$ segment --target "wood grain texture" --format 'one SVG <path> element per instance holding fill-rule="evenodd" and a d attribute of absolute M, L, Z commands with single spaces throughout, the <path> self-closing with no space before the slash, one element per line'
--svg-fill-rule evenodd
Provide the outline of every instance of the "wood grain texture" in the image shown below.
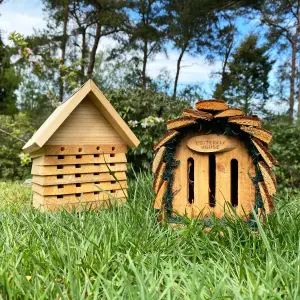
<path fill-rule="evenodd" d="M 127 161 L 126 156 L 124 153 L 118 153 L 114 154 L 105 154 L 83 155 L 68 155 L 46 156 L 38 157 L 33 159 L 32 164 L 34 166 L 38 166 L 59 165 L 83 164 L 93 164 L 97 163 L 102 164 L 108 163 L 106 164 L 113 163 L 124 163 Z"/>
<path fill-rule="evenodd" d="M 271 213 L 274 209 L 274 202 L 272 198 L 268 193 L 267 188 L 264 182 L 259 182 L 259 188 L 263 202 L 264 206 L 264 209 L 266 213 L 267 214 Z"/>
<path fill-rule="evenodd" d="M 84 145 L 80 144 L 78 145 L 47 145 L 43 146 L 40 150 L 30 153 L 30 156 L 33 158 L 48 155 L 46 156 L 57 155 L 69 155 L 92 154 L 101 154 L 126 153 L 127 151 L 127 146 L 124 144 L 106 144 Z"/>
<path fill-rule="evenodd" d="M 138 146 L 140 142 L 124 121 L 116 111 L 111 104 L 100 90 L 92 80 L 90 82 L 92 93 L 89 94 L 89 97 L 93 100 L 95 104 L 102 113 L 107 120 L 108 120 L 115 130 L 126 143 L 130 148 L 134 148 Z"/>
<path fill-rule="evenodd" d="M 110 171 L 115 172 L 120 172 L 125 171 L 127 170 L 126 163 L 111 163 L 107 165 L 105 164 L 84 164 L 80 166 L 80 169 L 75 166 L 77 165 L 70 165 L 48 166 L 39 166 L 33 165 L 32 168 L 31 174 L 34 175 L 46 176 L 49 175 L 56 175 L 75 174 L 98 173 L 106 173 Z"/>
<path fill-rule="evenodd" d="M 153 149 L 156 150 L 157 150 L 162 146 L 169 141 L 171 141 L 175 136 L 179 135 L 179 132 L 175 130 L 171 130 L 169 131 L 154 145 Z"/>
<path fill-rule="evenodd" d="M 230 151 L 238 146 L 237 139 L 233 137 L 229 136 L 213 134 L 209 134 L 205 135 L 199 135 L 192 137 L 189 141 L 188 139 L 187 145 L 190 149 L 196 151 L 196 152 L 207 153 L 213 152 L 213 153 Z"/>
<path fill-rule="evenodd" d="M 101 138 L 106 143 L 113 143 L 120 139 L 126 143 L 131 148 L 136 147 L 139 143 L 139 141 L 102 93 L 90 79 L 80 89 L 54 111 L 54 112 L 46 121 L 26 144 L 22 149 L 26 152 L 32 152 L 38 150 L 42 147 L 52 138 L 55 143 L 62 144 L 67 144 L 67 140 L 72 144 L 76 144 L 83 143 L 82 138 L 80 141 L 80 136 L 84 139 L 84 144 L 91 144 L 100 143 Z M 95 112 L 93 108 L 93 116 L 90 115 L 90 110 L 86 107 L 75 111 L 82 102 L 89 104 L 83 106 L 95 107 L 96 106 L 99 113 L 102 116 L 101 119 L 96 118 L 95 128 L 91 127 L 91 119 L 95 119 Z M 93 143 L 94 136 L 90 132 L 97 133 L 100 139 L 98 139 Z M 111 135 L 110 142 L 108 142 L 108 131 L 116 133 L 112 137 Z M 80 124 L 75 124 L 69 120 L 70 117 L 80 122 Z M 70 133 L 65 137 L 69 139 L 60 142 L 61 138 L 65 136 L 66 133 Z M 98 128 L 106 129 L 106 131 L 102 131 L 99 136 Z M 78 134 L 77 136 L 74 129 L 78 129 Z M 89 116 L 84 120 L 83 115 Z M 79 143 L 74 141 L 79 139 Z M 89 127 L 91 131 L 88 130 Z"/>
<path fill-rule="evenodd" d="M 113 129 L 112 125 L 108 122 L 92 101 L 87 97 L 79 104 L 65 121 L 49 139 L 46 143 L 46 145 L 59 145 L 63 144 L 67 145 L 90 144 L 94 145 L 95 144 L 123 144 L 124 142 L 117 132 Z"/>
<path fill-rule="evenodd" d="M 260 154 L 267 165 L 271 168 L 274 166 L 278 165 L 278 163 L 274 156 L 270 153 L 268 149 L 257 139 L 256 138 L 252 138 L 252 141 L 254 145 Z"/>
<path fill-rule="evenodd" d="M 266 188 L 267 188 L 268 194 L 272 196 L 276 194 L 277 193 L 276 180 L 275 175 L 272 170 L 272 169 L 267 166 L 264 162 L 259 162 L 258 164 L 263 177 Z"/>
<path fill-rule="evenodd" d="M 226 101 L 220 100 L 203 100 L 205 101 L 200 101 L 196 102 L 195 106 L 197 110 L 212 111 L 212 112 L 217 111 L 221 111 L 226 110 L 229 108 L 227 103 L 224 102 Z"/>
<path fill-rule="evenodd" d="M 200 111 L 192 109 L 187 108 L 183 110 L 183 115 L 186 116 L 193 117 L 197 119 L 208 120 L 209 120 L 213 119 L 213 115 L 207 112 Z"/>
<path fill-rule="evenodd" d="M 242 116 L 246 114 L 240 109 L 226 109 L 228 110 L 221 111 L 221 112 L 216 114 L 214 117 L 215 118 L 221 118 L 237 116 Z"/>
<path fill-rule="evenodd" d="M 164 159 L 164 155 L 166 151 L 166 147 L 162 146 L 155 154 L 155 155 L 152 165 L 152 172 L 155 173 L 156 173 L 158 167 L 163 160 Z"/>
<path fill-rule="evenodd" d="M 153 184 L 153 189 L 155 193 L 159 193 L 158 192 L 163 182 L 163 176 L 166 168 L 166 164 L 165 162 L 161 162 L 159 166 L 155 175 L 155 178 Z"/>
<path fill-rule="evenodd" d="M 41 185 L 45 186 L 48 185 L 69 184 L 74 183 L 88 183 L 99 182 L 114 181 L 115 180 L 114 176 L 109 173 L 89 173 L 85 174 L 80 174 L 80 177 L 78 177 L 78 174 L 62 175 L 57 175 L 43 176 L 33 175 L 32 178 L 32 182 Z M 126 172 L 116 172 L 114 175 L 119 181 L 124 180 L 126 180 Z"/>
<path fill-rule="evenodd" d="M 153 205 L 154 209 L 161 209 L 163 206 L 163 198 L 166 191 L 167 191 L 168 181 L 164 180 L 156 196 L 156 198 Z"/>
<path fill-rule="evenodd" d="M 229 124 L 230 123 L 241 125 L 257 127 L 261 127 L 262 125 L 262 121 L 256 116 L 236 116 L 234 117 L 230 117 L 228 120 Z"/>
<path fill-rule="evenodd" d="M 251 212 L 251 206 L 254 206 L 255 200 L 255 188 L 248 174 L 249 171 L 253 176 L 255 172 L 251 157 L 248 155 L 248 151 L 242 142 L 237 139 L 238 147 L 230 151 L 222 153 L 215 153 L 216 159 L 216 206 L 212 208 L 209 204 L 209 155 L 195 152 L 189 149 L 187 145 L 188 140 L 199 133 L 189 132 L 185 138 L 179 143 L 176 153 L 176 159 L 180 161 L 180 165 L 175 168 L 173 190 L 174 195 L 173 202 L 173 209 L 181 215 L 186 215 L 191 218 L 201 215 L 205 216 L 213 213 L 222 218 L 226 209 L 231 201 L 231 174 L 230 167 L 231 159 L 236 159 L 239 161 L 238 184 L 238 193 L 239 205 L 235 208 L 238 215 L 243 216 L 244 214 L 243 210 L 247 212 Z M 189 158 L 194 158 L 194 201 L 191 205 L 188 201 L 188 167 L 187 163 Z"/>
<path fill-rule="evenodd" d="M 51 211 L 53 212 L 57 212 L 63 210 L 74 211 L 79 212 L 89 210 L 99 210 L 107 208 L 112 205 L 116 205 L 121 206 L 125 201 L 126 203 L 126 198 L 111 199 L 94 201 L 89 201 L 82 203 L 83 202 L 79 202 L 60 204 L 45 204 L 41 203 L 35 199 L 35 196 L 33 199 L 33 206 L 43 212 Z"/>
<path fill-rule="evenodd" d="M 172 120 L 169 120 L 167 123 L 167 128 L 168 130 L 177 129 L 183 128 L 194 124 L 197 124 L 197 118 L 189 116 L 186 116 Z"/>
<path fill-rule="evenodd" d="M 125 179 L 124 181 L 120 181 L 118 182 L 114 181 L 108 182 L 83 183 L 78 186 L 77 185 L 79 184 L 71 184 L 51 186 L 43 186 L 33 183 L 32 186 L 33 191 L 41 195 L 57 195 L 74 194 L 78 194 L 90 192 L 96 192 L 101 191 L 98 187 L 107 191 L 125 189 L 127 188 L 127 183 Z"/>
<path fill-rule="evenodd" d="M 244 126 L 240 126 L 241 130 L 253 136 L 263 142 L 267 144 L 267 145 L 271 142 L 272 138 L 272 133 L 269 131 L 265 129 L 261 128 Z"/>
<path fill-rule="evenodd" d="M 35 192 L 33 194 L 33 198 L 41 204 L 57 204 L 59 205 L 71 203 L 85 203 L 91 201 L 95 201 L 112 199 L 117 198 L 126 198 L 127 196 L 127 191 L 128 190 L 124 189 L 122 190 L 117 190 L 113 193 L 107 192 L 109 193 L 100 192 L 102 191 L 84 193 L 79 195 L 73 194 L 65 195 L 64 194 L 62 198 L 57 198 L 57 196 L 44 196 L 39 194 Z"/>

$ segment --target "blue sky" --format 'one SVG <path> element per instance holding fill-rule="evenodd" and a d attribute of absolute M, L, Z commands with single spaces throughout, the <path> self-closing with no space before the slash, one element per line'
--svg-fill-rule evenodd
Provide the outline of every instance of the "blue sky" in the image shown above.
<path fill-rule="evenodd" d="M 7 37 L 11 32 L 15 31 L 24 35 L 28 35 L 34 32 L 34 29 L 42 29 L 46 27 L 46 21 L 44 20 L 43 5 L 41 0 L 4 0 L 4 3 L 0 7 L 0 29 L 2 32 L 2 36 L 7 43 Z M 205 61 L 204 57 L 199 56 L 193 57 L 189 55 L 185 55 L 182 62 L 179 83 L 179 89 L 180 89 L 189 84 L 201 83 L 201 87 L 207 92 L 205 96 L 210 97 L 217 79 L 216 77 L 212 78 L 212 73 L 219 71 L 221 67 L 221 62 L 217 61 L 212 65 L 210 65 Z M 155 56 L 148 66 L 148 75 L 154 78 L 159 74 L 162 69 L 166 69 L 169 71 L 171 78 L 175 77 L 177 59 L 178 57 L 178 52 L 170 47 L 168 49 L 168 58 L 162 53 Z M 255 20 L 250 22 L 240 18 L 237 22 L 238 29 L 240 33 L 238 40 L 252 31 L 261 33 L 263 29 L 256 24 Z M 112 47 L 115 43 L 115 41 L 111 39 L 101 39 L 99 50 Z M 270 77 L 272 82 L 274 80 L 274 71 Z"/>
<path fill-rule="evenodd" d="M 38 0 L 4 0 L 4 3 L 0 7 L 0 28 L 3 37 L 5 41 L 11 32 L 16 31 L 24 35 L 28 35 L 34 32 L 34 29 L 40 29 L 45 28 L 46 24 L 42 10 L 43 6 L 42 1 Z M 197 83 L 202 83 L 209 94 L 213 88 L 215 80 L 211 79 L 211 73 L 220 69 L 220 63 L 216 62 L 213 66 L 206 63 L 204 57 L 194 57 L 187 55 L 185 55 L 182 62 L 182 67 L 179 80 L 179 87 L 183 87 L 188 84 Z M 178 52 L 169 47 L 168 54 L 168 58 L 166 58 L 164 54 L 159 54 L 155 56 L 148 66 L 148 75 L 155 78 L 163 68 L 167 69 L 170 73 L 171 77 L 175 78 L 176 65 L 178 56 Z M 99 49 L 104 49 L 114 44 L 114 41 L 109 39 L 101 40 Z"/>

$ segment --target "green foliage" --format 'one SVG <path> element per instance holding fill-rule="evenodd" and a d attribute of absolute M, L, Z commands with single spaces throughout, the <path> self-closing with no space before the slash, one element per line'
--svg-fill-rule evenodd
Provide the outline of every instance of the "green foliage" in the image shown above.
<path fill-rule="evenodd" d="M 16 102 L 17 98 L 15 94 L 15 90 L 17 89 L 21 80 L 20 76 L 18 75 L 10 61 L 10 55 L 11 55 L 9 47 L 6 47 L 3 42 L 0 34 L 0 114 L 7 114 L 11 115 L 17 112 Z"/>
<path fill-rule="evenodd" d="M 133 166 L 135 170 L 150 170 L 151 163 L 153 156 L 153 147 L 156 141 L 166 133 L 166 124 L 167 120 L 182 114 L 182 108 L 189 107 L 189 103 L 183 100 L 173 100 L 171 97 L 164 93 L 155 93 L 149 90 L 136 89 L 138 90 L 119 90 L 107 92 L 106 95 L 114 107 L 131 127 L 131 128 L 141 142 L 140 146 L 130 151 L 128 155 L 128 160 Z"/>
<path fill-rule="evenodd" d="M 278 183 L 280 188 L 300 188 L 300 179 L 299 175 L 300 169 L 300 123 L 298 122 L 291 124 L 287 122 L 286 118 L 282 117 L 274 117 L 265 124 L 268 129 L 272 131 L 273 135 L 273 141 L 270 150 L 275 157 L 279 162 L 280 165 L 276 168 L 276 174 Z"/>
<path fill-rule="evenodd" d="M 129 182 L 129 201 L 121 207 L 114 207 L 101 211 L 84 212 L 77 214 L 64 211 L 59 213 L 42 213 L 30 208 L 30 187 L 15 183 L 2 183 L 0 187 L 0 219 L 1 223 L 0 240 L 0 258 L 2 262 L 0 274 L 0 287 L 2 297 L 12 299 L 194 299 L 297 299 L 299 294 L 299 271 L 300 259 L 299 252 L 300 220 L 298 216 L 300 207 L 299 194 L 295 195 L 281 194 L 277 200 L 275 213 L 269 217 L 265 224 L 258 224 L 258 233 L 254 231 L 242 221 L 230 219 L 224 224 L 215 220 L 209 233 L 203 231 L 204 226 L 203 222 L 195 220 L 188 222 L 186 226 L 175 230 L 158 224 L 152 206 L 154 196 L 152 189 L 152 176 L 142 175 Z"/>
<path fill-rule="evenodd" d="M 22 148 L 26 141 L 30 138 L 34 131 L 34 128 L 33 128 L 29 118 L 23 113 L 19 113 L 13 117 L 10 116 L 0 115 L 0 141 L 1 139 L 0 148 L 0 178 L 7 179 L 21 179 L 30 174 L 30 169 L 28 157 L 22 155 Z"/>

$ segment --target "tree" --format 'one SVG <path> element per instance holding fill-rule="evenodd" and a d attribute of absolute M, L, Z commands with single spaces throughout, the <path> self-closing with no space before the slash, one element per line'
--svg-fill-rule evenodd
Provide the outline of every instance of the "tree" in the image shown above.
<path fill-rule="evenodd" d="M 216 88 L 212 96 L 216 99 L 224 99 L 224 89 L 228 84 L 227 72 L 229 60 L 231 56 L 234 47 L 235 41 L 235 37 L 237 29 L 231 16 L 226 13 L 222 21 L 226 24 L 216 29 L 216 36 L 214 41 L 213 50 L 218 59 L 220 59 L 222 63 L 221 72 L 218 73 L 221 77 L 220 83 L 216 85 Z"/>
<path fill-rule="evenodd" d="M 258 44 L 258 36 L 251 34 L 245 38 L 233 54 L 228 66 L 228 71 L 226 75 L 228 82 L 227 86 L 223 86 L 225 99 L 230 104 L 236 105 L 240 108 L 244 110 L 246 114 L 252 113 L 259 109 L 262 110 L 268 97 L 268 90 L 269 86 L 268 79 L 268 75 L 272 68 L 273 61 L 270 61 L 269 55 L 266 52 L 268 48 L 266 45 L 260 46 Z"/>
<path fill-rule="evenodd" d="M 16 103 L 17 99 L 15 92 L 18 88 L 19 84 L 21 80 L 20 76 L 17 73 L 13 65 L 11 64 L 10 57 L 11 54 L 8 47 L 4 45 L 0 34 L 0 114 L 4 114 L 11 115 L 15 114 L 17 111 Z"/>
<path fill-rule="evenodd" d="M 131 10 L 132 20 L 126 31 L 129 37 L 121 39 L 122 46 L 118 53 L 130 50 L 136 51 L 143 54 L 142 55 L 141 87 L 147 89 L 147 65 L 150 58 L 164 49 L 164 44 L 166 40 L 166 32 L 165 19 L 162 1 L 158 0 L 130 0 L 129 6 Z M 139 57 L 135 57 L 136 60 Z"/>
<path fill-rule="evenodd" d="M 169 1 L 166 1 L 166 7 L 168 14 L 169 38 L 173 43 L 175 49 L 179 50 L 179 55 L 177 61 L 176 72 L 173 90 L 173 99 L 175 99 L 177 94 L 177 89 L 182 59 L 185 53 L 195 54 L 198 53 L 203 53 L 210 44 L 212 30 L 213 18 L 208 18 L 207 11 L 203 10 L 203 5 L 202 1 L 188 0 L 173 0 Z"/>
<path fill-rule="evenodd" d="M 56 20 L 55 24 L 58 29 L 61 23 L 62 25 L 62 33 L 58 35 L 60 42 L 60 46 L 59 46 L 61 54 L 60 55 L 60 65 L 62 66 L 65 65 L 66 57 L 66 50 L 68 38 L 68 34 L 67 30 L 69 19 L 69 8 L 70 0 L 56 1 L 58 0 L 43 0 L 46 5 L 45 9 L 50 11 L 50 15 Z M 64 70 L 61 66 L 59 70 L 59 97 L 58 101 L 61 102 L 63 101 L 64 93 L 64 80 L 63 82 Z"/>
<path fill-rule="evenodd" d="M 261 23 L 268 27 L 268 32 L 267 36 L 271 44 L 272 43 L 276 43 L 279 47 L 280 55 L 281 57 L 284 50 L 288 50 L 290 63 L 290 72 L 289 79 L 290 83 L 289 98 L 289 107 L 288 111 L 289 119 L 292 123 L 294 116 L 294 106 L 296 93 L 295 92 L 296 69 L 297 51 L 299 47 L 300 21 L 300 0 L 265 0 L 261 6 L 257 7 L 257 9 L 260 13 Z M 300 101 L 298 104 L 298 119 L 300 116 Z"/>

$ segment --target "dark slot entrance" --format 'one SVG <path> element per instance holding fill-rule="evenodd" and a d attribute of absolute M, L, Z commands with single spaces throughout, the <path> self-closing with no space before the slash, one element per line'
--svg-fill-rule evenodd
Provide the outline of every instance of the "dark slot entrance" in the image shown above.
<path fill-rule="evenodd" d="M 194 160 L 193 158 L 189 158 L 187 163 L 188 163 L 188 197 L 188 201 L 190 204 L 194 203 Z"/>
<path fill-rule="evenodd" d="M 210 154 L 209 157 L 209 206 L 211 207 L 215 207 L 216 205 L 216 201 L 215 197 L 216 193 L 216 159 L 215 154 Z"/>
<path fill-rule="evenodd" d="M 238 205 L 238 162 L 236 159 L 232 159 L 231 162 L 231 203 L 233 207 L 237 207 Z"/>

